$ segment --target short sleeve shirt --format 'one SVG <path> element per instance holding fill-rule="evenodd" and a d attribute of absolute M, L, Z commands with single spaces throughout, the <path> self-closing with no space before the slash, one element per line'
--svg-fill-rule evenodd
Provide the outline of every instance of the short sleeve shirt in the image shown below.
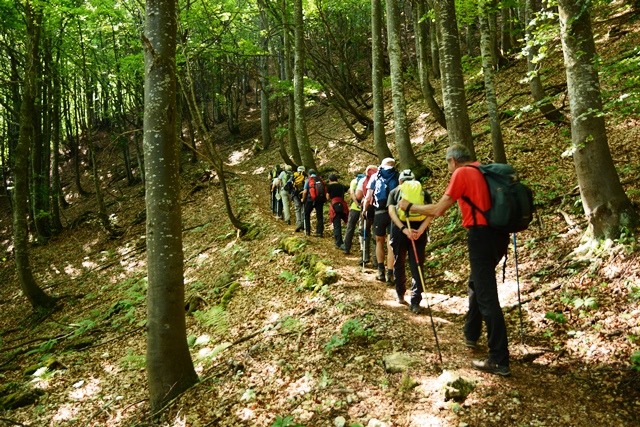
<path fill-rule="evenodd" d="M 332 183 L 327 186 L 327 190 L 329 195 L 330 200 L 337 197 L 344 199 L 345 194 L 348 190 L 348 188 L 342 184 L 340 183 Z"/>
<path fill-rule="evenodd" d="M 477 225 L 484 226 L 488 225 L 486 220 L 482 213 L 475 211 L 475 221 L 472 206 L 462 198 L 467 197 L 480 209 L 484 211 L 489 209 L 491 205 L 490 197 L 486 181 L 479 170 L 475 168 L 465 166 L 457 168 L 453 173 L 445 194 L 458 202 L 462 216 L 462 223 L 463 227 L 468 228 Z M 479 166 L 480 162 L 474 162 L 471 165 Z"/>

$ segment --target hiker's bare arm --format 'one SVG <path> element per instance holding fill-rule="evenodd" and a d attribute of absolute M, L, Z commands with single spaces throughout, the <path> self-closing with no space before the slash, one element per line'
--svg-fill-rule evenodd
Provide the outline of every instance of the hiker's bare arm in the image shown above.
<path fill-rule="evenodd" d="M 388 205 L 388 210 L 390 218 L 395 225 L 400 229 L 402 229 L 404 225 L 397 215 L 396 206 L 394 205 Z"/>
<path fill-rule="evenodd" d="M 363 215 L 367 208 L 367 207 L 371 205 L 373 200 L 373 190 L 371 189 L 367 189 L 365 198 L 363 204 Z"/>
<path fill-rule="evenodd" d="M 419 205 L 412 205 L 410 211 L 433 217 L 438 217 L 443 215 L 449 207 L 455 203 L 455 200 L 449 196 L 445 194 L 440 200 L 437 204 Z M 408 200 L 402 199 L 398 205 L 399 208 L 405 210 L 409 204 Z"/>

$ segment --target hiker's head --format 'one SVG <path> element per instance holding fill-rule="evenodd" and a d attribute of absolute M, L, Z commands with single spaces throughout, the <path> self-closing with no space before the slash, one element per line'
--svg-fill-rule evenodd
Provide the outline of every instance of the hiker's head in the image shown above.
<path fill-rule="evenodd" d="M 309 169 L 309 175 L 315 175 L 316 173 L 315 169 Z"/>
<path fill-rule="evenodd" d="M 396 163 L 395 160 L 395 159 L 389 157 L 383 159 L 380 167 L 386 169 L 394 168 Z"/>
<path fill-rule="evenodd" d="M 370 176 L 378 171 L 378 167 L 375 165 L 370 165 L 366 167 L 365 174 L 368 176 Z"/>
<path fill-rule="evenodd" d="M 410 169 L 406 169 L 401 172 L 399 176 L 399 181 L 401 182 L 413 180 L 415 179 L 415 175 L 413 173 Z"/>
<path fill-rule="evenodd" d="M 299 166 L 298 165 L 297 172 L 299 172 L 304 173 L 306 169 L 305 166 L 301 166 L 303 165 Z"/>
<path fill-rule="evenodd" d="M 336 174 L 334 173 L 332 173 L 328 175 L 328 180 L 332 182 L 337 182 L 338 180 L 338 178 Z"/>
<path fill-rule="evenodd" d="M 468 163 L 473 161 L 471 153 L 467 147 L 461 144 L 454 144 L 449 147 L 446 153 L 446 159 L 449 171 L 452 172 L 460 166 Z"/>
<path fill-rule="evenodd" d="M 286 166 L 285 164 L 284 170 L 288 172 L 292 170 L 292 166 L 287 164 Z"/>

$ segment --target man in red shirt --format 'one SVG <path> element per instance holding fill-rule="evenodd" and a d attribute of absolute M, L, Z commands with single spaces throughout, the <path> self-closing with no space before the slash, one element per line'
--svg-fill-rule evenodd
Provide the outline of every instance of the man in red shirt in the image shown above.
<path fill-rule="evenodd" d="M 469 200 L 481 210 L 487 210 L 491 205 L 487 183 L 479 170 L 467 165 L 480 165 L 472 157 L 470 152 L 464 145 L 456 144 L 449 147 L 446 154 L 447 165 L 452 176 L 444 195 L 437 204 L 414 205 L 403 199 L 398 204 L 399 209 L 436 217 L 442 216 L 449 207 L 458 201 L 462 216 L 462 225 L 468 229 L 467 236 L 468 251 L 471 270 L 468 285 L 469 307 L 464 328 L 465 339 L 467 347 L 474 349 L 481 334 L 482 320 L 486 323 L 488 337 L 489 357 L 484 360 L 472 360 L 472 366 L 479 370 L 503 376 L 510 375 L 507 332 L 503 314 L 499 303 L 495 273 L 495 268 L 507 251 L 509 240 L 509 235 L 489 227 L 482 213 L 473 209 L 465 199 Z"/>

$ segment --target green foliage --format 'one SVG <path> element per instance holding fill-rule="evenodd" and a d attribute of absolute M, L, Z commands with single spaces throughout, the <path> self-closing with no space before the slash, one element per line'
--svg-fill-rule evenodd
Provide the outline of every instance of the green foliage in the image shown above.
<path fill-rule="evenodd" d="M 573 305 L 574 305 L 576 309 L 581 309 L 583 308 L 588 310 L 590 309 L 594 309 L 594 310 L 598 308 L 598 306 L 596 298 L 592 296 L 587 296 L 589 297 L 581 298 L 575 298 L 573 301 Z"/>
<path fill-rule="evenodd" d="M 195 311 L 193 314 L 195 318 L 205 326 L 211 328 L 213 332 L 222 335 L 228 330 L 228 326 L 226 318 L 226 314 L 224 308 L 220 306 L 214 306 L 205 312 L 201 311 Z"/>
<path fill-rule="evenodd" d="M 333 335 L 329 342 L 325 346 L 325 351 L 330 355 L 337 348 L 345 345 L 352 340 L 357 339 L 367 339 L 376 335 L 372 328 L 364 328 L 359 319 L 349 319 L 342 326 L 340 335 Z"/>
<path fill-rule="evenodd" d="M 286 271 L 281 272 L 279 276 L 280 278 L 284 278 L 286 283 L 296 283 L 300 278 L 301 277 L 292 272 L 288 271 L 284 270 Z"/>
<path fill-rule="evenodd" d="M 27 355 L 39 353 L 47 353 L 57 344 L 57 340 L 53 339 L 51 339 L 41 344 L 36 348 L 29 351 L 25 353 Z"/>
<path fill-rule="evenodd" d="M 84 319 L 76 323 L 72 323 L 68 326 L 75 329 L 71 337 L 71 338 L 75 338 L 92 329 L 98 325 L 97 321 L 90 319 Z"/>
<path fill-rule="evenodd" d="M 294 422 L 293 420 L 293 416 L 287 416 L 285 417 L 277 416 L 275 421 L 274 422 L 271 426 L 272 427 L 305 427 L 302 425 Z"/>
<path fill-rule="evenodd" d="M 227 290 L 223 296 L 221 300 L 221 305 L 224 309 L 230 301 L 232 297 L 234 292 L 240 287 L 240 283 L 236 281 L 235 281 L 233 282 L 232 282 Z"/>
<path fill-rule="evenodd" d="M 137 370 L 145 368 L 146 364 L 146 357 L 143 355 L 135 355 L 132 349 L 128 349 L 128 354 L 120 359 L 120 362 L 124 370 Z"/>
<path fill-rule="evenodd" d="M 566 323 L 566 318 L 563 313 L 549 312 L 545 313 L 545 318 L 549 319 L 559 324 L 563 324 Z"/>
<path fill-rule="evenodd" d="M 638 350 L 634 352 L 630 359 L 631 363 L 631 367 L 635 370 L 640 371 L 640 350 Z"/>

